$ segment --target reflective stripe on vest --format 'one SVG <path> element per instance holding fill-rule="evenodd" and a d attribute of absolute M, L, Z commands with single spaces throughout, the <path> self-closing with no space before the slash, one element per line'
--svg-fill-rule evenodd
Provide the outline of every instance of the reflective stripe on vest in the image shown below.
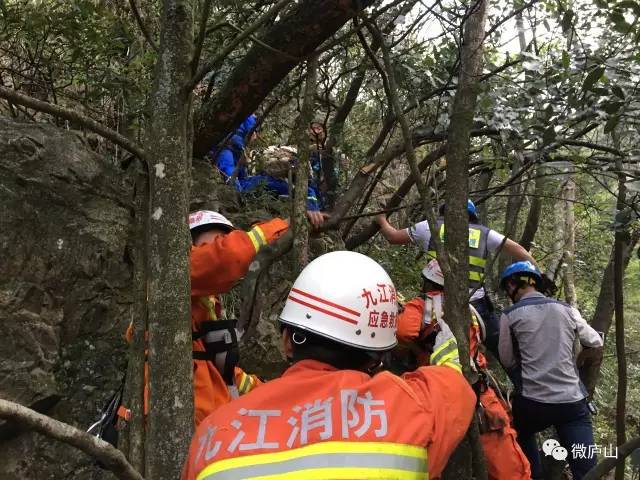
<path fill-rule="evenodd" d="M 240 395 L 244 395 L 253 389 L 253 381 L 252 377 L 244 372 L 241 373 L 241 379 L 238 383 L 238 392 Z"/>
<path fill-rule="evenodd" d="M 216 300 L 215 296 L 200 296 L 199 299 L 200 303 L 205 307 L 208 313 L 208 320 L 213 321 L 218 319 L 216 312 Z"/>
<path fill-rule="evenodd" d="M 490 229 L 482 225 L 476 224 L 469 224 L 469 287 L 474 288 L 479 287 L 484 277 L 484 270 L 487 263 L 486 259 L 488 255 L 487 244 L 487 239 Z M 429 259 L 437 259 L 437 254 L 433 240 L 431 239 L 428 246 L 427 255 Z M 436 223 L 436 227 L 439 233 L 440 239 L 444 242 L 444 234 L 445 230 L 443 221 L 440 218 Z"/>
<path fill-rule="evenodd" d="M 266 238 L 262 230 L 258 225 L 247 232 L 247 233 L 257 253 L 261 247 L 267 244 Z"/>
<path fill-rule="evenodd" d="M 275 479 L 294 480 L 347 479 L 358 480 L 377 480 L 390 479 L 415 480 L 428 478 L 427 449 L 410 445 L 382 442 L 346 442 L 328 441 L 270 454 L 260 454 L 227 459 L 212 463 L 199 473 L 197 480 Z"/>

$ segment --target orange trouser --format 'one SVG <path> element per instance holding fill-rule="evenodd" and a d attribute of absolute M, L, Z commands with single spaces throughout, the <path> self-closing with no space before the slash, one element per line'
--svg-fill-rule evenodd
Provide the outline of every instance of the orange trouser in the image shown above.
<path fill-rule="evenodd" d="M 487 425 L 480 437 L 486 461 L 489 480 L 529 480 L 531 475 L 529 462 L 516 441 L 516 433 L 511 425 L 509 416 L 504 406 L 492 388 L 488 387 L 485 391 L 480 394 L 480 402 L 484 408 Z"/>

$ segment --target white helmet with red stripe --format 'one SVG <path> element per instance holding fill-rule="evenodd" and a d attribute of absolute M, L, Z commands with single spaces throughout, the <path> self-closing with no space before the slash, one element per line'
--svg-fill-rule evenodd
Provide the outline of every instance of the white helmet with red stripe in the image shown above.
<path fill-rule="evenodd" d="M 208 210 L 201 210 L 191 213 L 189 216 L 189 227 L 192 232 L 197 229 L 198 231 L 207 229 L 204 227 L 220 227 L 225 230 L 231 231 L 235 228 L 231 222 L 227 218 L 220 214 L 220 213 Z"/>
<path fill-rule="evenodd" d="M 441 286 L 444 286 L 444 276 L 442 272 L 438 262 L 436 259 L 432 259 L 422 270 L 422 276 L 431 281 Z"/>
<path fill-rule="evenodd" d="M 396 345 L 397 305 L 397 295 L 394 285 L 386 271 L 374 260 L 364 255 L 349 251 L 335 251 L 319 257 L 306 266 L 294 283 L 280 317 L 283 323 L 300 328 L 353 347 L 374 351 L 388 350 Z"/>

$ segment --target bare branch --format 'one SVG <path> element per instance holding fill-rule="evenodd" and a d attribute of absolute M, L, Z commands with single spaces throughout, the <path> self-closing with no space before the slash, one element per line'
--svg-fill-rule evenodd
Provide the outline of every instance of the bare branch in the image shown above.
<path fill-rule="evenodd" d="M 51 418 L 14 402 L 0 399 L 0 418 L 16 423 L 23 427 L 34 430 L 48 437 L 56 439 L 79 449 L 101 462 L 104 466 L 115 474 L 120 480 L 144 480 L 142 476 L 128 463 L 123 453 L 116 449 L 108 443 L 98 438 L 72 426 Z"/>
<path fill-rule="evenodd" d="M 145 153 L 139 145 L 113 130 L 73 110 L 41 101 L 29 96 L 21 94 L 12 89 L 7 88 L 0 86 L 0 97 L 12 102 L 41 112 L 50 114 L 70 121 L 78 124 L 96 133 L 118 145 L 136 156 L 141 160 L 145 160 Z"/>
<path fill-rule="evenodd" d="M 260 16 L 239 35 L 232 40 L 215 58 L 208 62 L 199 69 L 195 75 L 191 83 L 191 88 L 195 87 L 203 78 L 229 55 L 235 48 L 256 31 L 267 21 L 274 16 L 287 5 L 290 3 L 290 0 L 281 0 L 269 10 Z"/>
<path fill-rule="evenodd" d="M 598 144 L 591 142 L 572 139 L 561 139 L 556 142 L 560 145 L 578 146 L 606 152 L 618 156 L 624 156 L 624 154 L 618 149 Z"/>
<path fill-rule="evenodd" d="M 141 31 L 143 35 L 156 54 L 159 50 L 158 46 L 151 35 L 146 25 L 141 17 L 135 1 L 136 0 L 129 0 L 129 4 L 132 12 Z"/>
<path fill-rule="evenodd" d="M 615 467 L 620 463 L 624 461 L 624 459 L 637 449 L 640 448 L 640 437 L 637 437 L 629 441 L 624 444 L 617 447 L 617 452 L 618 454 L 616 458 L 606 458 L 587 473 L 583 478 L 583 480 L 598 480 L 602 478 Z"/>
<path fill-rule="evenodd" d="M 241 297 L 243 300 L 240 311 L 237 328 L 245 333 L 243 338 L 250 338 L 255 330 L 260 309 L 257 304 L 258 284 L 263 273 L 267 272 L 272 263 L 283 255 L 291 250 L 293 243 L 293 233 L 290 228 L 284 235 L 274 242 L 264 246 L 256 256 L 250 266 L 249 270 L 242 283 L 241 292 Z"/>
<path fill-rule="evenodd" d="M 195 47 L 191 64 L 192 72 L 195 74 L 199 63 L 205 38 L 207 34 L 207 23 L 210 13 L 212 2 L 212 0 L 204 0 L 202 11 L 200 13 L 200 20 L 198 34 L 194 45 Z"/>

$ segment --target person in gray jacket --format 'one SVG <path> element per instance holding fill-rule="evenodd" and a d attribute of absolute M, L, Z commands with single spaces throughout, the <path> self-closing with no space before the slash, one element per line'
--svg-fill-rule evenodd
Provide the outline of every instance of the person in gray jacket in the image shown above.
<path fill-rule="evenodd" d="M 518 442 L 530 461 L 533 479 L 543 478 L 541 464 L 535 435 L 552 425 L 557 431 L 561 448 L 565 449 L 574 480 L 580 480 L 597 462 L 594 443 L 591 418 L 587 402 L 587 393 L 579 378 L 575 360 L 577 342 L 586 348 L 600 348 L 603 344 L 602 338 L 582 317 L 577 309 L 544 295 L 538 291 L 542 278 L 540 271 L 531 262 L 521 261 L 508 266 L 502 274 L 500 284 L 514 304 L 503 312 L 500 324 L 499 353 L 502 364 L 507 368 L 516 387 L 516 394 L 513 401 L 514 425 L 518 434 Z M 586 450 L 590 455 L 581 455 Z M 555 458 L 565 456 L 563 452 Z"/>

